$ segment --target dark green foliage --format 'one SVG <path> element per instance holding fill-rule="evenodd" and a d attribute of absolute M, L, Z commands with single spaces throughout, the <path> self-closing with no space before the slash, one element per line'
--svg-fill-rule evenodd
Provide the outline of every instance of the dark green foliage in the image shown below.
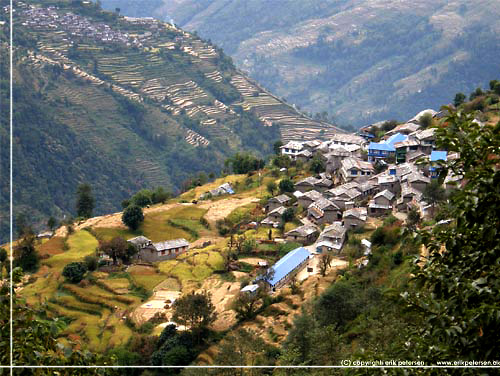
<path fill-rule="evenodd" d="M 13 267 L 21 267 L 24 272 L 34 272 L 38 269 L 39 263 L 39 256 L 35 248 L 35 235 L 32 233 L 26 233 L 19 243 L 19 244 L 14 247 L 14 254 Z"/>
<path fill-rule="evenodd" d="M 415 231 L 418 225 L 421 221 L 422 220 L 419 210 L 414 207 L 413 207 L 409 210 L 408 215 L 406 221 L 407 226 L 411 231 Z"/>
<path fill-rule="evenodd" d="M 266 186 L 267 191 L 272 195 L 274 195 L 274 193 L 277 189 L 278 188 L 275 182 L 274 181 L 270 181 Z"/>
<path fill-rule="evenodd" d="M 356 289 L 351 283 L 339 281 L 327 289 L 325 293 L 320 296 L 315 306 L 315 316 L 319 323 L 324 326 L 333 325 L 337 327 L 341 332 L 344 329 L 346 324 L 357 316 L 361 311 L 362 307 L 358 298 Z"/>
<path fill-rule="evenodd" d="M 295 188 L 293 183 L 290 179 L 286 178 L 280 181 L 279 186 L 280 193 L 284 193 L 289 192 L 289 193 L 294 192 Z"/>
<path fill-rule="evenodd" d="M 239 329 L 224 338 L 220 346 L 220 350 L 215 358 L 214 364 L 228 366 L 249 366 L 268 365 L 266 366 L 274 365 L 279 354 L 279 350 L 268 344 L 254 332 L 246 329 Z M 221 371 L 215 369 L 212 371 Z M 219 374 L 215 372 L 210 374 Z"/>
<path fill-rule="evenodd" d="M 135 194 L 130 200 L 132 204 L 138 206 L 142 208 L 152 204 L 152 192 L 148 190 L 143 189 Z"/>
<path fill-rule="evenodd" d="M 113 261 L 116 265 L 118 259 L 123 263 L 128 263 L 133 255 L 138 251 L 131 243 L 129 243 L 124 239 L 120 237 L 116 237 L 108 241 L 104 241 L 100 242 L 99 247 L 99 251 L 103 252 L 113 259 Z"/>
<path fill-rule="evenodd" d="M 454 98 L 454 100 L 453 102 L 455 107 L 458 107 L 464 103 L 466 98 L 465 94 L 461 93 L 457 93 Z"/>
<path fill-rule="evenodd" d="M 283 143 L 280 139 L 273 144 L 273 150 L 276 155 L 280 155 L 281 153 L 281 146 L 283 146 Z"/>
<path fill-rule="evenodd" d="M 259 159 L 252 155 L 248 153 L 237 153 L 232 157 L 225 161 L 225 165 L 231 168 L 232 171 L 236 174 L 244 174 L 261 169 L 263 168 L 265 164 L 263 160 Z"/>
<path fill-rule="evenodd" d="M 272 164 L 277 167 L 280 168 L 289 168 L 292 162 L 289 156 L 287 155 L 280 154 L 272 159 Z"/>
<path fill-rule="evenodd" d="M 95 206 L 95 201 L 90 184 L 82 184 L 78 186 L 77 193 L 77 199 L 76 208 L 77 216 L 84 218 L 91 218 L 93 210 Z"/>
<path fill-rule="evenodd" d="M 449 108 L 448 127 L 437 129 L 437 147 L 452 152 L 460 152 L 460 159 L 448 162 L 448 168 L 458 175 L 462 175 L 468 183 L 450 198 L 450 213 L 455 222 L 449 226 L 438 226 L 421 234 L 429 252 L 429 260 L 423 268 L 414 267 L 416 279 L 415 290 L 406 295 L 409 306 L 424 317 L 424 325 L 411 337 L 412 351 L 418 352 L 425 361 L 432 362 L 445 359 L 480 360 L 495 359 L 500 350 L 497 333 L 500 323 L 499 315 L 500 273 L 500 241 L 498 229 L 500 206 L 500 172 L 497 167 L 500 150 L 500 125 L 481 127 L 473 122 L 474 114 L 457 113 Z M 447 250 L 442 250 L 443 244 Z"/>
<path fill-rule="evenodd" d="M 47 227 L 52 231 L 56 228 L 57 224 L 57 220 L 55 218 L 51 216 L 48 220 L 47 223 Z"/>
<path fill-rule="evenodd" d="M 89 256 L 85 256 L 84 261 L 85 267 L 86 265 L 87 270 L 91 271 L 95 271 L 97 269 L 98 265 L 98 259 L 97 257 L 92 255 L 87 255 Z"/>
<path fill-rule="evenodd" d="M 157 349 L 151 356 L 151 364 L 158 366 L 162 365 L 169 366 L 189 365 L 197 353 L 196 344 L 197 346 L 196 340 L 190 331 L 177 332 L 175 325 L 169 325 L 162 331 L 157 344 Z"/>
<path fill-rule="evenodd" d="M 283 222 L 290 222 L 294 220 L 295 216 L 295 209 L 293 208 L 287 208 L 282 215 L 282 218 Z"/>
<path fill-rule="evenodd" d="M 471 101 L 478 97 L 479 97 L 485 94 L 484 93 L 483 91 L 479 86 L 477 89 L 470 94 L 469 99 Z"/>
<path fill-rule="evenodd" d="M 172 318 L 175 322 L 188 327 L 195 333 L 198 335 L 210 325 L 216 318 L 215 308 L 211 301 L 211 295 L 205 291 L 204 292 L 195 294 L 194 292 L 190 294 L 182 296 L 182 297 L 176 300 L 173 306 L 174 312 Z"/>
<path fill-rule="evenodd" d="M 318 174 L 325 171 L 325 164 L 322 160 L 321 158 L 315 156 L 310 163 L 309 170 L 314 173 Z"/>
<path fill-rule="evenodd" d="M 433 117 L 432 116 L 430 113 L 426 113 L 420 117 L 419 122 L 423 129 L 430 127 L 432 124 Z"/>
<path fill-rule="evenodd" d="M 68 264 L 63 268 L 62 274 L 69 282 L 74 283 L 78 283 L 82 280 L 84 276 L 87 271 L 87 269 L 84 263 L 78 262 L 73 262 Z"/>
<path fill-rule="evenodd" d="M 132 230 L 136 230 L 144 220 L 144 217 L 143 212 L 141 207 L 136 205 L 129 205 L 124 211 L 122 217 L 122 222 Z"/>
<path fill-rule="evenodd" d="M 434 207 L 437 204 L 445 200 L 446 198 L 446 194 L 445 190 L 439 180 L 440 179 L 432 179 L 430 183 L 425 188 L 422 195 L 422 199 L 430 204 Z"/>

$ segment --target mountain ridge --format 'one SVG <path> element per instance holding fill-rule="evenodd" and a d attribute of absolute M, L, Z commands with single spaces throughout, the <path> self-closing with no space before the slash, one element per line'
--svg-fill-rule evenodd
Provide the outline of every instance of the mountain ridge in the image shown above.
<path fill-rule="evenodd" d="M 277 94 L 311 112 L 328 111 L 338 123 L 360 126 L 372 122 L 394 118 L 401 120 L 410 116 L 414 108 L 436 108 L 458 92 L 469 92 L 480 86 L 486 86 L 490 78 L 498 75 L 498 65 L 494 63 L 500 56 L 497 19 L 500 15 L 499 2 L 486 0 L 471 4 L 463 0 L 422 2 L 383 0 L 344 1 L 266 2 L 262 1 L 244 2 L 237 0 L 207 0 L 200 3 L 188 0 L 164 2 L 152 11 L 154 16 L 172 18 L 184 28 L 197 31 L 203 38 L 211 38 L 234 58 L 237 66 Z M 123 12 L 134 11 L 121 1 Z M 115 4 L 115 0 L 103 0 L 103 6 Z"/>

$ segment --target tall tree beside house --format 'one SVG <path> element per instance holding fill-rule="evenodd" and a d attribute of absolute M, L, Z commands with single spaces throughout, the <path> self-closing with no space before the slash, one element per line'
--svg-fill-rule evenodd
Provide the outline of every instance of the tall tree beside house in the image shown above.
<path fill-rule="evenodd" d="M 99 246 L 99 250 L 107 255 L 112 258 L 114 263 L 117 263 L 118 259 L 122 261 L 123 263 L 127 263 L 136 251 L 135 247 L 127 242 L 126 240 L 120 237 L 116 237 L 109 241 L 101 242 Z"/>
<path fill-rule="evenodd" d="M 122 215 L 122 222 L 133 231 L 137 230 L 144 219 L 143 211 L 141 207 L 136 205 L 129 205 L 124 211 Z"/>
<path fill-rule="evenodd" d="M 76 209 L 78 217 L 87 218 L 91 218 L 93 210 L 95 206 L 95 200 L 93 196 L 91 186 L 86 183 L 78 186 L 77 193 L 77 198 Z"/>

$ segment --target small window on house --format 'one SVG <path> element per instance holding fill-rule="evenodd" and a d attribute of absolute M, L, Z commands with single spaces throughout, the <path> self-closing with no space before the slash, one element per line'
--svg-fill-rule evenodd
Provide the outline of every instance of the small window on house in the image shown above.
<path fill-rule="evenodd" d="M 351 169 L 351 175 L 357 175 L 357 170 L 353 169 L 352 171 Z"/>
<path fill-rule="evenodd" d="M 162 256 L 165 255 L 165 250 L 162 250 L 161 253 Z"/>

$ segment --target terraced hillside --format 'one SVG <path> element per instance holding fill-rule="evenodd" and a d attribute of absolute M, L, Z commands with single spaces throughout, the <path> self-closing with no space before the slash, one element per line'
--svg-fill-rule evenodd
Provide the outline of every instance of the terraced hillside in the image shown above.
<path fill-rule="evenodd" d="M 314 121 L 304 116 L 263 89 L 236 70 L 230 58 L 215 46 L 170 24 L 150 19 L 134 19 L 103 11 L 92 3 L 61 0 L 45 1 L 32 0 L 16 3 L 14 84 L 15 100 L 15 171 L 14 175 L 16 212 L 30 213 L 31 222 L 44 221 L 51 214 L 59 218 L 73 213 L 75 188 L 82 182 L 90 182 L 96 193 L 96 214 L 115 211 L 122 200 L 142 187 L 164 186 L 176 191 L 184 180 L 201 171 L 218 173 L 227 157 L 244 148 L 264 157 L 272 151 L 272 144 L 276 139 L 309 138 L 330 135 L 335 129 L 331 125 Z M 8 22 L 2 27 L 2 60 L 7 61 Z M 2 212 L 7 213 L 8 190 L 3 190 L 1 204 Z M 6 19 L 8 2 L 2 0 L 1 19 Z M 8 86 L 2 86 L 2 100 L 8 101 Z M 8 151 L 8 137 L 2 137 L 2 151 Z M 2 134 L 8 136 L 6 116 L 2 125 Z M 2 64 L 2 77 L 9 77 L 6 66 Z M 5 154 L 3 170 L 7 173 L 8 154 Z"/>
<path fill-rule="evenodd" d="M 472 3 L 465 0 L 342 0 L 287 0 L 277 1 L 255 0 L 206 0 L 148 1 L 148 8 L 138 9 L 136 0 L 102 0 L 103 6 L 113 9 L 118 6 L 125 15 L 139 14 L 173 20 L 187 30 L 196 30 L 203 38 L 210 38 L 234 58 L 237 66 L 277 94 L 313 112 L 328 111 L 341 124 L 363 125 L 367 123 L 393 118 L 404 120 L 412 116 L 415 108 L 437 108 L 448 101 L 458 92 L 470 92 L 479 86 L 486 86 L 491 77 L 498 75 L 500 2 L 493 0 L 483 0 Z"/>

